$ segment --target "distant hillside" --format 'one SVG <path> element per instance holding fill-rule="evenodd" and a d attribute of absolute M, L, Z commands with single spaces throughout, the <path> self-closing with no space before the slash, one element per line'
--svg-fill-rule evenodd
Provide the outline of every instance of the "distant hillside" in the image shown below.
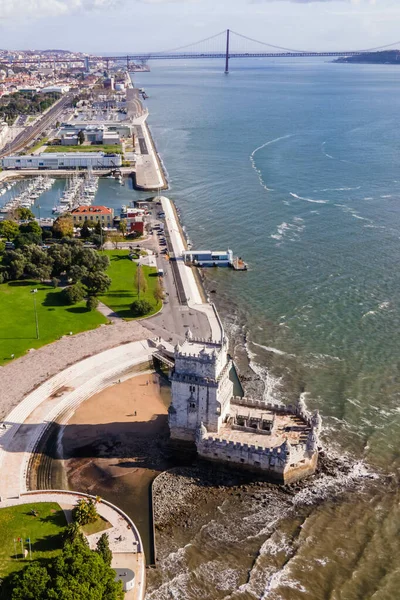
<path fill-rule="evenodd" d="M 48 50 L 40 51 L 44 54 L 71 54 L 71 51 L 66 50 L 54 49 L 46 49 Z"/>
<path fill-rule="evenodd" d="M 388 51 L 381 51 L 377 52 L 365 53 L 359 55 L 346 57 L 340 57 L 333 62 L 343 63 L 372 64 L 400 64 L 400 50 L 390 50 Z"/>

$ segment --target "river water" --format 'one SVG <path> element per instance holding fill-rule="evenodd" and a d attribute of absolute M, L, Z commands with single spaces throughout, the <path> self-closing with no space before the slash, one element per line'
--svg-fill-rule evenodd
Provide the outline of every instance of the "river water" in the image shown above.
<path fill-rule="evenodd" d="M 361 599 L 387 600 L 400 597 L 400 521 L 397 479 L 400 463 L 399 301 L 400 149 L 400 71 L 394 66 L 344 65 L 306 59 L 299 61 L 232 61 L 232 72 L 225 77 L 218 62 L 153 64 L 151 73 L 135 74 L 135 83 L 149 94 L 150 125 L 170 178 L 169 197 L 176 202 L 195 247 L 220 250 L 230 247 L 250 264 L 249 272 L 209 271 L 207 277 L 240 361 L 245 350 L 255 371 L 264 381 L 266 398 L 293 399 L 304 390 L 309 408 L 319 408 L 324 418 L 323 442 L 330 452 L 345 456 L 353 465 L 350 475 L 335 481 L 337 492 L 351 478 L 356 488 L 330 500 L 323 500 L 330 482 L 327 476 L 294 499 L 289 513 L 285 502 L 262 506 L 257 500 L 246 504 L 228 500 L 193 539 L 160 555 L 160 569 L 166 577 L 149 575 L 149 598 L 190 598 Z M 380 478 L 392 474 L 392 486 Z M 379 478 L 371 482 L 365 476 L 367 472 Z"/>

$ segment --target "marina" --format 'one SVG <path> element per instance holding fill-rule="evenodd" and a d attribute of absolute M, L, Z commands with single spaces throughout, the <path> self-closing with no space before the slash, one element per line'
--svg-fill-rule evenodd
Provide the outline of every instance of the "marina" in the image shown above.
<path fill-rule="evenodd" d="M 31 209 L 37 200 L 41 197 L 43 193 L 51 189 L 55 181 L 55 179 L 48 176 L 40 176 L 35 178 L 25 180 L 22 184 L 22 186 L 18 186 L 16 181 L 8 182 L 4 183 L 0 192 L 0 196 L 5 196 L 9 192 L 9 196 L 5 202 L 0 208 L 0 213 L 7 214 L 18 208 L 27 208 Z"/>

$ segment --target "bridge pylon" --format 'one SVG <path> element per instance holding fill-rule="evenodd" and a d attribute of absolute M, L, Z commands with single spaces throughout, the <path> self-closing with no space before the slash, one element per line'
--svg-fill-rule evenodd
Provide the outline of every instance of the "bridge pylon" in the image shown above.
<path fill-rule="evenodd" d="M 226 31 L 226 46 L 225 65 L 225 74 L 229 74 L 229 51 L 230 35 L 230 31 L 228 28 Z"/>

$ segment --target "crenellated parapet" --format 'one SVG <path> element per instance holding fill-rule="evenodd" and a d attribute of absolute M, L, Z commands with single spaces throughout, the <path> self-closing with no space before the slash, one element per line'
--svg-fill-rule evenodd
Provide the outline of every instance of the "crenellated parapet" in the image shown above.
<path fill-rule="evenodd" d="M 271 403 L 261 400 L 245 397 L 234 396 L 231 400 L 231 404 L 253 408 L 257 408 L 264 409 L 281 413 L 285 413 L 296 414 L 297 410 L 296 406 L 290 405 L 286 405 L 282 403 Z"/>
<path fill-rule="evenodd" d="M 196 433 L 196 443 L 198 454 L 208 460 L 231 463 L 252 469 L 261 470 L 270 474 L 272 479 L 277 479 L 283 482 L 297 479 L 314 472 L 318 454 L 318 438 L 314 429 L 310 429 L 306 441 L 296 444 L 291 444 L 289 440 L 285 439 L 278 444 L 270 447 L 244 443 L 240 441 L 233 441 L 222 437 L 217 433 L 210 433 L 202 422 Z"/>

